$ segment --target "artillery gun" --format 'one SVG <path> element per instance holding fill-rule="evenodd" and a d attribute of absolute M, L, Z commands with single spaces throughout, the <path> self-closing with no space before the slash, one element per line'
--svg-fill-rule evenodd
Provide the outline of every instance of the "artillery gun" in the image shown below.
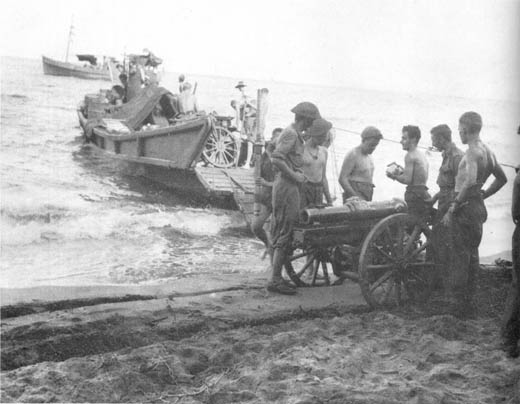
<path fill-rule="evenodd" d="M 407 213 L 407 207 L 404 201 L 395 198 L 388 201 L 370 202 L 355 200 L 347 201 L 345 206 L 308 209 L 302 211 L 300 224 L 294 228 L 293 248 L 284 266 L 289 277 L 297 286 L 326 286 L 348 279 L 359 283 L 363 296 L 371 307 L 384 307 L 400 305 L 407 303 L 422 303 L 427 300 L 431 292 L 436 267 L 433 261 L 432 244 L 430 240 L 431 231 L 427 223 L 417 217 Z"/>

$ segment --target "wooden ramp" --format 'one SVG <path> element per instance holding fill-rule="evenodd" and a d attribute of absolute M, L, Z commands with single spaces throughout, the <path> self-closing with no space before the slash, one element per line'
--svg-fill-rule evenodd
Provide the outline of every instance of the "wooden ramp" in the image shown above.
<path fill-rule="evenodd" d="M 254 183 L 254 169 L 248 169 L 236 168 L 224 169 L 213 167 L 196 167 L 195 172 L 200 182 L 210 194 L 220 196 L 232 196 L 240 210 L 244 215 L 248 223 L 251 223 L 253 215 L 254 193 L 255 184 Z"/>

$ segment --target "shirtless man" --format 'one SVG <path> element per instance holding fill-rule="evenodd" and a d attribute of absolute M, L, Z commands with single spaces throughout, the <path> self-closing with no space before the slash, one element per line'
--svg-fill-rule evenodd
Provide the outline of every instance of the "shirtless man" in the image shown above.
<path fill-rule="evenodd" d="M 358 197 L 368 201 L 372 201 L 374 184 L 373 183 L 374 164 L 371 155 L 383 137 L 379 129 L 369 126 L 362 131 L 361 136 L 362 141 L 360 145 L 350 151 L 346 156 L 343 163 L 339 177 L 339 182 L 344 191 L 343 196 L 343 202 L 352 197 Z"/>
<path fill-rule="evenodd" d="M 417 148 L 421 135 L 420 129 L 416 126 L 411 125 L 403 126 L 401 142 L 403 150 L 407 151 L 405 158 L 405 164 L 403 173 L 399 174 L 395 174 L 387 172 L 387 176 L 394 180 L 407 185 L 405 195 L 405 200 L 408 206 L 409 213 L 417 216 L 425 222 L 430 216 L 431 204 L 431 197 L 428 192 L 428 189 L 426 185 L 428 177 L 428 162 L 424 154 Z"/>
<path fill-rule="evenodd" d="M 304 146 L 303 161 L 302 169 L 306 180 L 302 185 L 301 192 L 301 204 L 300 209 L 304 209 L 310 207 L 315 207 L 323 205 L 323 197 L 324 195 L 328 206 L 332 206 L 332 200 L 326 175 L 327 157 L 328 159 L 327 149 L 321 145 L 326 141 L 328 131 L 333 127 L 331 123 L 321 118 L 317 118 L 306 132 L 309 137 Z"/>
<path fill-rule="evenodd" d="M 310 127 L 315 119 L 320 117 L 318 109 L 315 105 L 309 102 L 301 102 L 291 110 L 295 115 L 295 121 L 282 132 L 277 141 L 275 150 L 272 155 L 273 165 L 278 169 L 273 186 L 273 210 L 271 230 L 273 247 L 272 276 L 267 286 L 268 291 L 285 294 L 296 294 L 292 284 L 286 283 L 282 277 L 282 268 L 291 247 L 294 224 L 299 220 L 300 200 L 300 186 L 306 180 L 302 171 L 304 144 L 302 137 L 302 132 Z"/>
<path fill-rule="evenodd" d="M 493 152 L 480 139 L 480 133 L 482 126 L 482 117 L 475 112 L 466 112 L 459 119 L 459 132 L 462 143 L 469 146 L 459 165 L 457 175 L 455 179 L 455 198 L 441 222 L 449 229 L 448 235 L 453 246 L 457 252 L 451 261 L 447 282 L 447 293 L 448 303 L 453 305 L 457 313 L 463 315 L 472 313 L 472 302 L 479 263 L 478 248 L 482 238 L 483 224 L 487 218 L 487 213 L 484 200 L 497 192 L 508 181 Z M 481 189 L 486 181 L 493 174 L 494 180 L 486 190 Z"/>
<path fill-rule="evenodd" d="M 188 82 L 184 82 L 182 85 L 182 91 L 179 97 L 179 105 L 180 113 L 185 114 L 195 113 L 199 110 L 198 106 L 198 102 L 196 96 L 192 92 L 192 85 Z"/>

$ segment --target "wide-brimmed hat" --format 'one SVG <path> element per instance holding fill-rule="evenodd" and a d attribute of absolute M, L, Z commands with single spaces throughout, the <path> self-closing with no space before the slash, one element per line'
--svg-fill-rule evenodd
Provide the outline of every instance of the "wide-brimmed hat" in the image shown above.
<path fill-rule="evenodd" d="M 311 137 L 315 137 L 322 136 L 326 135 L 332 127 L 332 124 L 328 121 L 322 118 L 318 118 L 313 121 L 313 122 L 311 126 L 306 130 L 306 134 Z"/>
<path fill-rule="evenodd" d="M 368 126 L 362 131 L 361 136 L 362 140 L 371 139 L 369 138 L 374 138 L 379 140 L 383 138 L 383 136 L 380 131 L 380 130 L 375 127 L 372 126 Z"/>
<path fill-rule="evenodd" d="M 246 87 L 246 83 L 245 85 L 243 81 L 239 81 L 237 85 L 236 84 L 235 88 L 239 88 Z"/>
<path fill-rule="evenodd" d="M 322 118 L 321 117 L 320 113 L 316 105 L 310 102 L 301 102 L 291 109 L 291 110 L 294 114 L 303 116 L 312 119 Z"/>

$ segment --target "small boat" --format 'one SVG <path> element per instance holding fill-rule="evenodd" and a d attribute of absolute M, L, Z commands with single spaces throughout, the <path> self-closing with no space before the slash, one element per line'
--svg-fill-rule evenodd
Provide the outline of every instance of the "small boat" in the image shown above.
<path fill-rule="evenodd" d="M 98 64 L 96 55 L 77 55 L 79 61 L 86 62 L 86 65 L 77 64 L 64 61 L 59 61 L 42 55 L 42 61 L 44 74 L 50 75 L 75 77 L 84 79 L 105 80 L 111 81 L 115 79 L 115 75 L 117 71 L 115 68 L 116 64 L 116 59 L 104 55 L 102 64 Z"/>
<path fill-rule="evenodd" d="M 254 179 L 253 170 L 236 167 L 240 144 L 230 131 L 232 118 L 201 112 L 178 117 L 175 108 L 176 96 L 164 88 L 152 85 L 144 88 L 136 97 L 122 105 L 117 106 L 109 104 L 106 90 L 99 93 L 86 95 L 84 101 L 78 108 L 79 123 L 83 129 L 86 142 L 102 152 L 123 163 L 123 167 L 127 173 L 140 175 L 173 189 L 186 196 L 201 197 L 220 207 L 231 209 L 240 209 L 244 214 L 247 222 L 252 221 L 254 198 Z"/>
<path fill-rule="evenodd" d="M 74 26 L 71 24 L 69 32 L 65 61 L 56 60 L 42 55 L 42 62 L 44 74 L 50 75 L 76 77 L 84 79 L 105 80 L 114 81 L 116 72 L 116 65 L 117 63 L 115 58 L 108 56 L 101 56 L 101 63 L 98 56 L 87 54 L 77 54 L 78 63 L 71 63 L 68 61 L 70 48 L 72 41 Z"/>

